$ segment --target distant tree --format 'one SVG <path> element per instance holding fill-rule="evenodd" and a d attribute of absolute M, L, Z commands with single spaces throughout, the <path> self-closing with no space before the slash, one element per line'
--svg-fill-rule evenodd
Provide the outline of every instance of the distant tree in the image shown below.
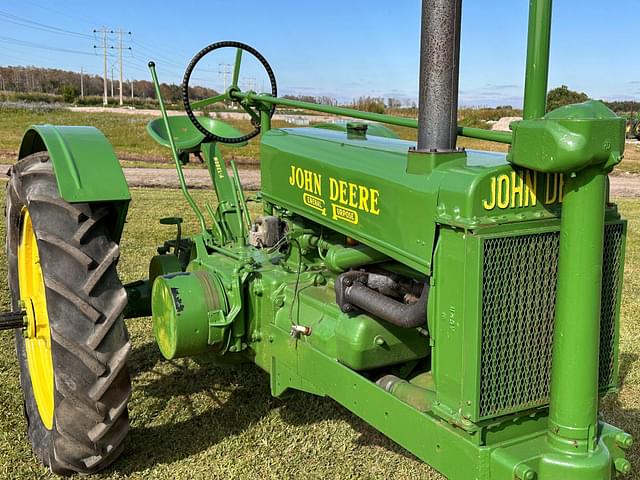
<path fill-rule="evenodd" d="M 334 106 L 337 105 L 337 101 L 334 97 L 328 96 L 319 96 L 321 97 L 316 97 L 316 101 L 321 104 Z"/>
<path fill-rule="evenodd" d="M 399 99 L 391 97 L 390 97 L 388 98 L 387 99 L 387 107 L 391 109 L 398 108 L 402 107 L 402 101 Z"/>
<path fill-rule="evenodd" d="M 63 101 L 66 103 L 71 103 L 77 98 L 79 93 L 77 88 L 75 86 L 68 84 L 62 86 L 59 90 L 59 94 L 63 96 Z"/>
<path fill-rule="evenodd" d="M 354 100 L 351 106 L 357 110 L 370 112 L 377 113 L 385 113 L 385 103 L 383 98 L 366 96 L 362 96 L 355 100 Z"/>
<path fill-rule="evenodd" d="M 590 98 L 584 93 L 571 90 L 565 85 L 549 90 L 547 97 L 547 111 L 550 111 L 566 105 L 587 101 Z"/>
<path fill-rule="evenodd" d="M 319 103 L 317 98 L 313 96 L 305 95 L 284 95 L 284 97 L 282 98 L 298 101 L 309 103 Z"/>
<path fill-rule="evenodd" d="M 606 105 L 612 110 L 617 113 L 623 113 L 636 112 L 640 111 L 640 102 L 636 101 L 632 101 L 619 101 L 605 102 Z"/>

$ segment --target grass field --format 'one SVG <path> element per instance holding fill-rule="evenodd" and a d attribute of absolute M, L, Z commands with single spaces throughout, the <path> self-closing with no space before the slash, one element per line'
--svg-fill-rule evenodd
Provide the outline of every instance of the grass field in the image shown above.
<path fill-rule="evenodd" d="M 352 478 L 441 479 L 434 471 L 331 400 L 294 392 L 279 400 L 270 397 L 268 376 L 253 365 L 222 369 L 203 360 L 163 361 L 153 340 L 149 319 L 127 321 L 134 348 L 129 367 L 133 383 L 133 396 L 130 403 L 131 429 L 124 454 L 116 464 L 97 478 L 102 479 L 284 479 L 303 478 L 344 479 Z M 640 438 L 640 200 L 625 200 L 620 202 L 623 213 L 630 221 L 622 311 L 621 344 L 621 368 L 623 387 L 619 394 L 605 400 L 603 410 L 605 419 Z M 156 246 L 173 235 L 172 228 L 158 225 L 156 220 L 164 215 L 185 214 L 184 203 L 177 190 L 139 190 L 133 190 L 133 200 L 123 238 L 119 270 L 123 283 L 145 277 L 149 258 L 154 254 Z M 36 463 L 26 438 L 12 334 L 2 331 L 0 338 L 0 401 L 4 412 L 0 418 L 0 478 L 27 480 L 52 477 Z M 9 305 L 5 262 L 0 260 L 0 309 L 6 310 Z M 640 469 L 640 448 L 636 446 L 629 452 L 636 469 Z M 193 193 L 199 201 L 213 196 L 210 192 L 198 191 Z M 195 231 L 195 222 L 186 221 L 186 231 Z M 0 238 L 4 238 L 4 219 L 0 225 Z"/>
<path fill-rule="evenodd" d="M 29 125 L 43 123 L 66 125 L 90 125 L 99 128 L 109 139 L 124 166 L 135 167 L 172 167 L 169 151 L 155 143 L 147 134 L 145 129 L 147 122 L 153 118 L 142 115 L 132 115 L 113 113 L 87 113 L 62 110 L 46 111 L 34 111 L 18 109 L 4 109 L 0 108 L 0 163 L 11 163 L 16 157 L 22 136 Z M 259 157 L 259 139 L 252 139 L 246 147 L 221 147 L 225 158 L 245 162 L 255 162 Z M 620 172 L 640 173 L 640 144 L 627 145 L 625 159 L 616 170 Z M 495 151 L 507 151 L 507 145 L 460 137 L 458 142 L 458 146 L 473 149 Z M 392 127 L 404 139 L 415 140 L 416 131 L 410 128 Z M 233 124 L 243 132 L 251 130 L 249 121 L 234 121 L 224 120 Z M 284 122 L 274 121 L 275 128 L 292 126 Z M 195 168 L 199 164 L 190 164 Z"/>
<path fill-rule="evenodd" d="M 89 113 L 64 110 L 43 111 L 20 109 L 3 109 L 0 105 L 0 162 L 9 163 L 15 159 L 24 132 L 30 125 L 45 123 L 61 125 L 89 125 L 100 129 L 110 141 L 124 166 L 141 167 L 149 166 L 173 168 L 170 151 L 154 142 L 146 131 L 146 124 L 155 117 L 144 115 L 133 115 L 117 113 Z M 221 146 L 225 158 L 243 161 L 258 159 L 258 139 L 253 139 L 246 147 L 233 147 Z M 224 120 L 246 133 L 253 128 L 248 121 Z M 274 127 L 292 126 L 284 122 L 273 121 Z"/>

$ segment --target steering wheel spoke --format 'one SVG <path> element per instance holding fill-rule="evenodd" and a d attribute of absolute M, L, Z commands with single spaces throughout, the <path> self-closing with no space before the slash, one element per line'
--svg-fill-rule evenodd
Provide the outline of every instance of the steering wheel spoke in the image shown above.
<path fill-rule="evenodd" d="M 264 57 L 257 51 L 250 46 L 239 42 L 225 41 L 212 44 L 201 50 L 191 61 L 185 73 L 182 86 L 183 100 L 186 114 L 197 129 L 205 135 L 207 139 L 218 142 L 232 144 L 242 143 L 260 134 L 260 109 L 265 108 L 260 103 L 255 104 L 250 100 L 245 99 L 239 102 L 244 111 L 250 116 L 254 129 L 245 135 L 234 137 L 222 137 L 208 130 L 198 120 L 192 111 L 227 99 L 233 99 L 233 92 L 240 93 L 238 85 L 243 54 L 247 52 L 256 58 L 264 68 L 269 78 L 271 90 L 270 95 L 277 97 L 277 85 L 272 69 Z M 209 53 L 223 48 L 236 48 L 235 61 L 231 85 L 227 92 L 205 99 L 192 102 L 189 97 L 189 82 L 193 71 L 201 59 Z M 272 116 L 275 110 L 275 106 L 271 106 L 268 115 Z"/>
<path fill-rule="evenodd" d="M 238 88 L 239 75 L 240 71 L 242 56 L 243 51 L 241 48 L 237 48 L 235 61 L 232 80 L 232 87 L 234 88 Z"/>
<path fill-rule="evenodd" d="M 226 99 L 228 94 L 224 93 L 209 98 L 193 102 L 191 102 L 191 108 L 195 110 L 195 109 L 199 109 L 206 106 L 217 103 Z"/>

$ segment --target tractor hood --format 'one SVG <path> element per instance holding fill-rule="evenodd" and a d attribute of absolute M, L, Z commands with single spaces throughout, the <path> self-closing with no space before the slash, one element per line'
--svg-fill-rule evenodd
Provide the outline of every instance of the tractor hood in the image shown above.
<path fill-rule="evenodd" d="M 410 174 L 406 171 L 409 148 L 416 146 L 414 142 L 364 134 L 358 135 L 318 128 L 273 129 L 262 136 L 261 147 L 262 192 L 265 199 L 318 222 L 373 247 L 421 272 L 429 274 L 437 225 L 447 225 L 472 230 L 508 223 L 559 218 L 563 183 L 562 173 L 539 173 L 508 164 L 506 154 L 468 151 L 466 155 L 439 165 L 427 174 Z"/>

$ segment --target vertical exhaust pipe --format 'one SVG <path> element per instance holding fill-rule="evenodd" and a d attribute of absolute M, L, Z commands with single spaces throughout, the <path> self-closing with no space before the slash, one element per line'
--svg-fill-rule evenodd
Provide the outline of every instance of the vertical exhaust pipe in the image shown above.
<path fill-rule="evenodd" d="M 419 119 L 417 151 L 421 153 L 455 152 L 457 137 L 457 122 L 461 20 L 462 0 L 422 0 L 422 24 L 420 62 Z"/>
<path fill-rule="evenodd" d="M 548 81 L 550 43 L 551 31 L 552 0 L 530 0 L 526 68 L 523 115 L 524 119 L 540 118 L 546 114 L 546 101 Z"/>

